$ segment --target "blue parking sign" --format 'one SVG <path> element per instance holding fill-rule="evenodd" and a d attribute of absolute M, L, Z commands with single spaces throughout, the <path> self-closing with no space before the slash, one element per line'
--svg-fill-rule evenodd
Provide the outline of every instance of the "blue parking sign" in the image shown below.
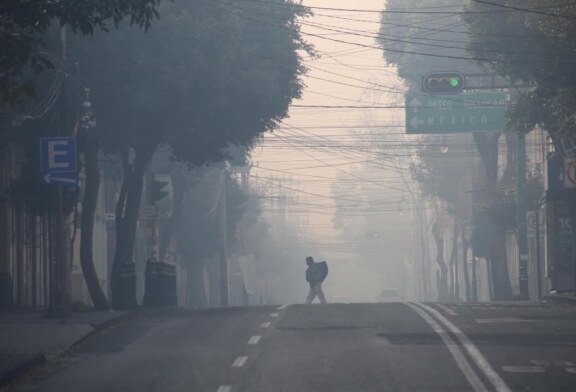
<path fill-rule="evenodd" d="M 48 174 L 63 173 L 73 173 L 77 172 L 77 154 L 76 137 L 42 137 L 40 140 L 41 166 L 41 171 L 43 176 Z"/>

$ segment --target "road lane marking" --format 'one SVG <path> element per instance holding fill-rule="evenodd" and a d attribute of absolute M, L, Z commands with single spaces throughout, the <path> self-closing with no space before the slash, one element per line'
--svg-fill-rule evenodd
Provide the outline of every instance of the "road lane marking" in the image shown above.
<path fill-rule="evenodd" d="M 568 368 L 564 369 L 567 370 L 565 371 L 571 374 L 576 374 L 576 367 L 572 368 Z"/>
<path fill-rule="evenodd" d="M 456 311 L 443 304 L 437 303 L 434 305 L 438 307 L 441 309 L 446 313 L 452 316 L 456 316 L 458 315 Z"/>
<path fill-rule="evenodd" d="M 272 313 L 271 312 L 270 317 L 274 317 L 275 318 L 279 316 L 279 313 Z"/>
<path fill-rule="evenodd" d="M 232 366 L 233 367 L 243 367 L 245 364 L 248 358 L 249 357 L 243 356 L 242 357 L 238 357 L 234 362 Z"/>
<path fill-rule="evenodd" d="M 249 345 L 253 345 L 258 344 L 261 338 L 261 336 L 253 336 L 249 339 L 248 343 Z"/>
<path fill-rule="evenodd" d="M 418 303 L 414 305 L 426 310 L 448 329 L 448 330 L 454 334 L 476 365 L 489 381 L 497 392 L 511 392 L 510 388 L 507 385 L 477 348 L 464 333 L 435 309 L 427 305 Z"/>
<path fill-rule="evenodd" d="M 544 373 L 545 371 L 545 367 L 539 366 L 502 366 L 502 370 L 505 372 L 514 373 Z"/>
<path fill-rule="evenodd" d="M 284 304 L 280 306 L 276 309 L 278 310 L 282 310 L 289 306 L 289 304 Z"/>
<path fill-rule="evenodd" d="M 228 385 L 221 385 L 217 390 L 217 392 L 230 392 L 232 389 L 232 387 Z"/>
<path fill-rule="evenodd" d="M 523 322 L 530 322 L 535 321 L 537 320 L 521 319 L 514 317 L 504 317 L 502 318 L 497 318 L 479 319 L 475 319 L 475 322 L 480 324 L 485 323 L 504 323 Z"/>
<path fill-rule="evenodd" d="M 270 327 L 271 323 L 272 322 L 264 322 L 259 326 L 262 328 L 266 328 Z"/>
<path fill-rule="evenodd" d="M 411 303 L 407 303 L 405 304 L 422 317 L 430 326 L 438 334 L 453 357 L 456 363 L 475 392 L 486 392 L 488 391 L 456 343 L 448 333 L 429 315 L 423 310 Z"/>

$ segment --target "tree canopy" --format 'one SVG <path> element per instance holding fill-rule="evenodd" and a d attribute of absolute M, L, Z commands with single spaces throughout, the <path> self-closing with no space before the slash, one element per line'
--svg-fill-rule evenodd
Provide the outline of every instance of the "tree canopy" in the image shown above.
<path fill-rule="evenodd" d="M 576 60 L 576 1 L 550 0 L 545 3 L 535 0 L 491 0 L 490 2 L 474 1 L 469 5 L 469 12 L 465 19 L 471 30 L 471 39 L 468 49 L 473 56 L 480 55 L 485 59 L 479 62 L 485 67 L 503 76 L 529 83 L 532 88 L 524 92 L 519 96 L 509 114 L 510 124 L 520 131 L 529 131 L 537 125 L 543 126 L 555 138 L 572 138 L 576 130 L 576 120 L 572 114 L 576 103 L 576 76 L 573 71 Z"/>
<path fill-rule="evenodd" d="M 69 26 L 73 32 L 89 35 L 97 29 L 108 30 L 111 25 L 118 25 L 122 20 L 129 19 L 131 23 L 145 29 L 149 27 L 151 22 L 157 15 L 157 8 L 161 0 L 67 0 L 53 1 L 3 0 L 0 4 L 0 105 L 7 104 L 14 105 L 26 97 L 35 93 L 34 75 L 46 70 L 53 69 L 56 58 L 45 49 L 45 41 L 43 36 L 54 22 L 62 27 Z"/>
<path fill-rule="evenodd" d="M 285 116 L 292 98 L 299 98 L 303 85 L 299 77 L 305 72 L 298 50 L 308 48 L 301 38 L 294 18 L 304 13 L 302 8 L 274 7 L 274 2 L 258 4 L 257 9 L 275 23 L 254 23 L 250 16 L 256 6 L 233 0 L 200 0 L 186 3 L 164 4 L 159 9 L 161 19 L 145 34 L 123 25 L 118 31 L 89 38 L 78 37 L 72 52 L 78 65 L 78 75 L 93 92 L 94 109 L 102 135 L 111 148 L 148 143 L 170 145 L 175 156 L 193 164 L 200 164 L 221 157 L 220 151 L 229 144 L 247 144 L 264 131 L 270 130 Z"/>

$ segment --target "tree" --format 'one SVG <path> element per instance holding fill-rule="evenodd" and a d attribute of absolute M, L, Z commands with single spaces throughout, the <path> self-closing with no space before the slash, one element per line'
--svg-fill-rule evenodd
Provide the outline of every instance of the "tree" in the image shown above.
<path fill-rule="evenodd" d="M 108 30 L 110 24 L 117 26 L 124 19 L 129 19 L 130 23 L 146 30 L 157 15 L 157 10 L 160 0 L 71 0 L 49 1 L 5 0 L 0 4 L 0 106 L 6 104 L 15 105 L 27 97 L 36 93 L 34 76 L 44 71 L 53 69 L 60 60 L 51 53 L 45 50 L 45 34 L 54 23 L 61 27 L 69 27 L 72 31 L 85 35 L 90 35 L 96 30 Z"/>
<path fill-rule="evenodd" d="M 573 114 L 576 103 L 576 76 L 573 71 L 576 29 L 576 1 L 549 0 L 543 8 L 542 3 L 535 0 L 496 0 L 486 1 L 474 0 L 469 7 L 470 12 L 465 19 L 472 34 L 468 49 L 473 56 L 483 58 L 478 62 L 485 68 L 512 80 L 526 82 L 527 87 L 519 91 L 508 114 L 508 127 L 517 132 L 528 132 L 538 126 L 547 131 L 554 143 L 556 151 L 563 157 L 576 157 L 576 119 Z M 563 196 L 569 208 L 572 221 L 576 221 L 576 204 L 573 193 L 565 192 Z M 576 241 L 576 229 L 573 235 Z"/>
<path fill-rule="evenodd" d="M 520 131 L 530 131 L 537 125 L 541 125 L 550 132 L 553 138 L 573 135 L 576 128 L 576 121 L 572 116 L 576 93 L 576 76 L 573 71 L 576 28 L 576 1 L 551 0 L 546 3 L 546 7 L 542 7 L 542 3 L 535 0 L 495 0 L 493 1 L 473 1 L 469 7 L 470 12 L 465 19 L 471 30 L 471 38 L 468 49 L 471 54 L 482 58 L 479 62 L 482 66 L 510 79 L 527 82 L 536 86 L 520 96 L 509 116 L 511 126 Z"/>
<path fill-rule="evenodd" d="M 72 44 L 79 75 L 92 90 L 99 135 L 106 149 L 120 153 L 123 162 L 124 178 L 116 210 L 117 238 L 112 284 L 112 299 L 115 307 L 122 307 L 117 277 L 123 264 L 131 263 L 135 231 L 143 184 L 142 176 L 158 145 L 168 145 L 176 158 L 195 166 L 225 157 L 223 150 L 229 143 L 250 145 L 261 133 L 272 129 L 285 115 L 292 99 L 299 97 L 303 86 L 300 77 L 305 71 L 298 50 L 311 50 L 301 38 L 295 19 L 308 13 L 304 7 L 278 7 L 277 4 L 290 5 L 282 1 L 248 4 L 234 0 L 200 1 L 183 4 L 166 4 L 159 8 L 161 19 L 146 35 L 122 25 L 117 32 L 96 36 L 92 39 L 78 39 Z M 249 16 L 256 10 L 275 22 L 254 24 Z"/>
<path fill-rule="evenodd" d="M 450 12 L 433 17 L 425 13 L 406 12 L 406 3 L 400 0 L 388 0 L 386 10 L 391 12 L 382 12 L 380 34 L 377 40 L 383 50 L 387 63 L 397 66 L 399 76 L 404 79 L 409 90 L 419 91 L 422 77 L 427 73 L 433 71 L 459 71 L 464 74 L 482 73 L 483 69 L 472 60 L 467 50 L 467 45 L 470 40 L 467 26 L 463 24 L 453 0 L 435 0 L 431 1 L 415 0 L 410 5 L 440 9 L 450 6 Z M 496 146 L 500 135 L 482 135 L 474 133 L 474 141 L 487 170 L 498 168 L 498 154 L 491 154 L 492 147 Z M 435 174 L 425 170 L 420 170 L 417 177 L 428 193 L 447 201 L 449 187 L 434 186 L 434 177 L 439 175 L 447 180 L 452 174 L 438 169 Z M 495 280 L 504 286 L 497 288 L 497 292 L 510 293 L 510 284 L 507 269 L 502 264 L 505 259 L 501 254 L 491 253 L 485 248 L 482 253 L 493 256 L 487 260 L 493 265 L 492 272 L 499 276 Z M 497 177 L 493 176 L 487 171 L 486 178 L 493 181 L 486 186 L 491 189 L 496 189 Z M 504 235 L 491 237 L 500 244 L 505 240 Z M 489 242 L 480 242 L 492 248 L 504 249 Z M 486 198 L 494 198 L 495 193 L 486 194 Z M 436 230 L 435 238 L 441 234 L 442 230 Z M 442 260 L 438 258 L 441 271 L 443 270 Z M 445 282 L 444 276 L 440 276 L 438 282 Z M 475 57 L 482 57 L 485 52 L 479 52 Z M 498 203 L 495 198 L 489 204 Z M 494 234 L 502 231 L 493 229 Z M 493 227 L 498 223 L 492 221 Z"/>

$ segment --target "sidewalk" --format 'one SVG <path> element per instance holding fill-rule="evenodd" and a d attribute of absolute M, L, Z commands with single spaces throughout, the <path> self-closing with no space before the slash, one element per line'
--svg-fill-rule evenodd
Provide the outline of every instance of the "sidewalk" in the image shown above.
<path fill-rule="evenodd" d="M 45 310 L 11 310 L 7 311 L 0 311 L 0 388 L 32 368 L 49 360 L 68 349 L 74 344 L 96 331 L 121 321 L 131 316 L 133 312 L 127 311 L 94 311 L 78 313 L 73 313 L 63 325 L 61 318 L 45 318 Z"/>
<path fill-rule="evenodd" d="M 562 293 L 560 294 L 552 293 L 549 295 L 542 297 L 541 300 L 543 302 L 558 303 L 572 305 L 576 305 L 576 293 L 572 292 L 570 293 Z"/>

